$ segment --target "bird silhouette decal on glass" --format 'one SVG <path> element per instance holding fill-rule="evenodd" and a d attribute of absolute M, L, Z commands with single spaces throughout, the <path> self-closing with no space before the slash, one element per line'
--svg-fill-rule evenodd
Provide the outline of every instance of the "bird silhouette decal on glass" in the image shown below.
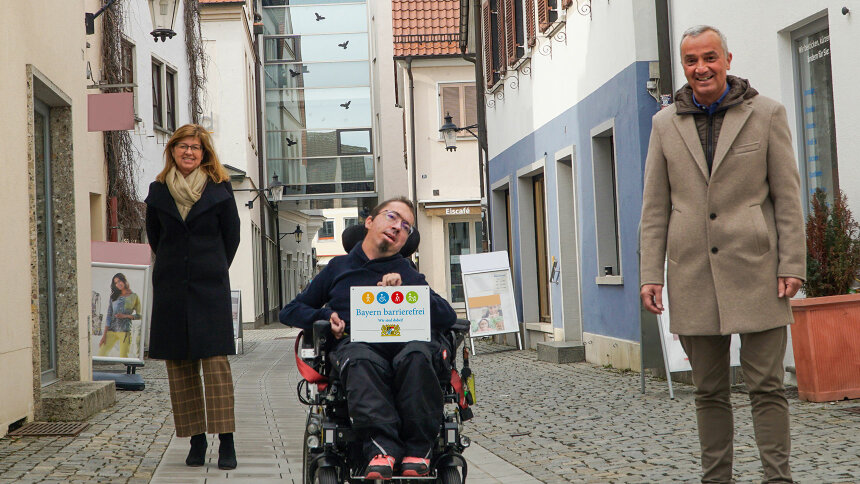
<path fill-rule="evenodd" d="M 300 76 L 303 72 L 301 71 L 297 71 L 290 68 L 288 68 L 291 77 L 296 77 Z"/>
<path fill-rule="evenodd" d="M 348 101 L 344 103 L 340 104 L 340 106 L 346 109 L 349 109 L 351 102 L 351 100 Z"/>
<path fill-rule="evenodd" d="M 314 12 L 316 19 L 314 20 L 319 21 L 324 20 L 327 18 L 323 16 L 316 12 Z"/>
<path fill-rule="evenodd" d="M 342 49 L 346 50 L 349 42 L 349 40 L 346 41 L 342 43 L 338 44 L 338 46 L 344 48 Z"/>
<path fill-rule="evenodd" d="M 288 146 L 293 146 L 297 144 L 297 141 L 295 141 L 289 137 L 287 137 L 285 138 Z"/>

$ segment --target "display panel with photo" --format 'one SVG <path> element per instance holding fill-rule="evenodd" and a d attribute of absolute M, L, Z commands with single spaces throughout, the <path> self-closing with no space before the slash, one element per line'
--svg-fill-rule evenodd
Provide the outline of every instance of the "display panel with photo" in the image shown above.
<path fill-rule="evenodd" d="M 144 344 L 147 324 L 150 292 L 148 274 L 149 266 L 103 263 L 94 262 L 92 266 L 92 307 L 91 340 L 93 361 L 143 364 Z"/>

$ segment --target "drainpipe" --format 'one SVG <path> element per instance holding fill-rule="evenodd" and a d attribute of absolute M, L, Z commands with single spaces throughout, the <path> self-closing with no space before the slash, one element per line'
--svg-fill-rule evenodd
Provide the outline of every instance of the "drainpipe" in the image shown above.
<path fill-rule="evenodd" d="M 490 214 L 491 197 L 489 193 L 488 154 L 488 146 L 486 124 L 486 112 L 483 86 L 481 82 L 483 78 L 483 44 L 480 39 L 481 25 L 481 19 L 476 10 L 475 15 L 471 15 L 474 30 L 476 37 L 474 55 L 468 54 L 464 51 L 462 58 L 473 63 L 475 68 L 477 117 L 479 150 L 478 156 L 479 166 L 480 192 L 481 198 L 486 198 L 487 209 L 482 221 L 487 250 L 492 252 L 492 238 L 491 234 L 492 226 Z M 471 11 L 472 1 L 468 3 Z M 466 16 L 471 13 L 467 11 Z M 468 38 L 466 44 L 468 47 Z"/>
<path fill-rule="evenodd" d="M 669 6 L 668 0 L 655 0 L 658 59 L 660 74 L 660 78 L 659 87 L 661 95 L 667 94 L 670 95 L 670 101 L 674 101 L 671 97 L 674 93 L 672 71 L 671 42 L 670 17 Z"/>
<path fill-rule="evenodd" d="M 257 104 L 256 114 L 257 128 L 258 179 L 260 183 L 260 188 L 265 188 L 266 180 L 264 165 L 263 135 L 262 128 L 263 124 L 262 115 L 262 94 L 261 87 L 262 75 L 261 44 L 262 31 L 254 28 L 254 41 L 255 67 L 254 71 L 255 93 Z M 261 243 L 261 264 L 263 299 L 263 324 L 269 324 L 269 310 L 267 252 L 267 237 L 268 227 L 266 223 L 265 210 L 269 208 L 269 200 L 264 194 L 260 193 L 261 203 L 260 211 Z M 255 1 L 255 7 L 260 4 Z M 260 11 L 255 8 L 255 12 Z"/>
<path fill-rule="evenodd" d="M 412 65 L 413 57 L 406 57 L 406 64 L 409 81 L 410 126 L 410 139 L 411 145 L 410 150 L 411 164 L 411 175 L 412 201 L 417 213 L 418 207 L 417 198 L 416 151 L 415 116 L 414 89 L 414 81 L 412 69 Z M 416 216 L 415 226 L 418 227 L 418 220 Z"/>

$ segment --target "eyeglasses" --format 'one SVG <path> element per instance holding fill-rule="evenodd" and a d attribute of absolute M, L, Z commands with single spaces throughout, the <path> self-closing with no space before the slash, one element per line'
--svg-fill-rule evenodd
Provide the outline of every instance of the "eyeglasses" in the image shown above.
<path fill-rule="evenodd" d="M 189 145 L 183 143 L 175 145 L 175 146 L 180 152 L 184 152 L 190 149 L 194 152 L 198 152 L 202 151 L 202 146 L 200 145 Z"/>
<path fill-rule="evenodd" d="M 398 223 L 402 230 L 406 232 L 411 235 L 414 231 L 414 227 L 410 223 L 406 222 L 400 214 L 392 210 L 383 210 L 382 212 L 385 216 L 386 220 L 393 225 L 397 225 Z"/>

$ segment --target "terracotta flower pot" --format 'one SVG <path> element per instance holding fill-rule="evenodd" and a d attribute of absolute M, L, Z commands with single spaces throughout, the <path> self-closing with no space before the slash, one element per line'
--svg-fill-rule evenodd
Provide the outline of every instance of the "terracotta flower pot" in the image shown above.
<path fill-rule="evenodd" d="M 791 300 L 795 322 L 791 327 L 792 341 L 798 386 L 799 398 L 806 401 L 821 402 L 860 398 L 860 294 L 843 295 Z"/>

